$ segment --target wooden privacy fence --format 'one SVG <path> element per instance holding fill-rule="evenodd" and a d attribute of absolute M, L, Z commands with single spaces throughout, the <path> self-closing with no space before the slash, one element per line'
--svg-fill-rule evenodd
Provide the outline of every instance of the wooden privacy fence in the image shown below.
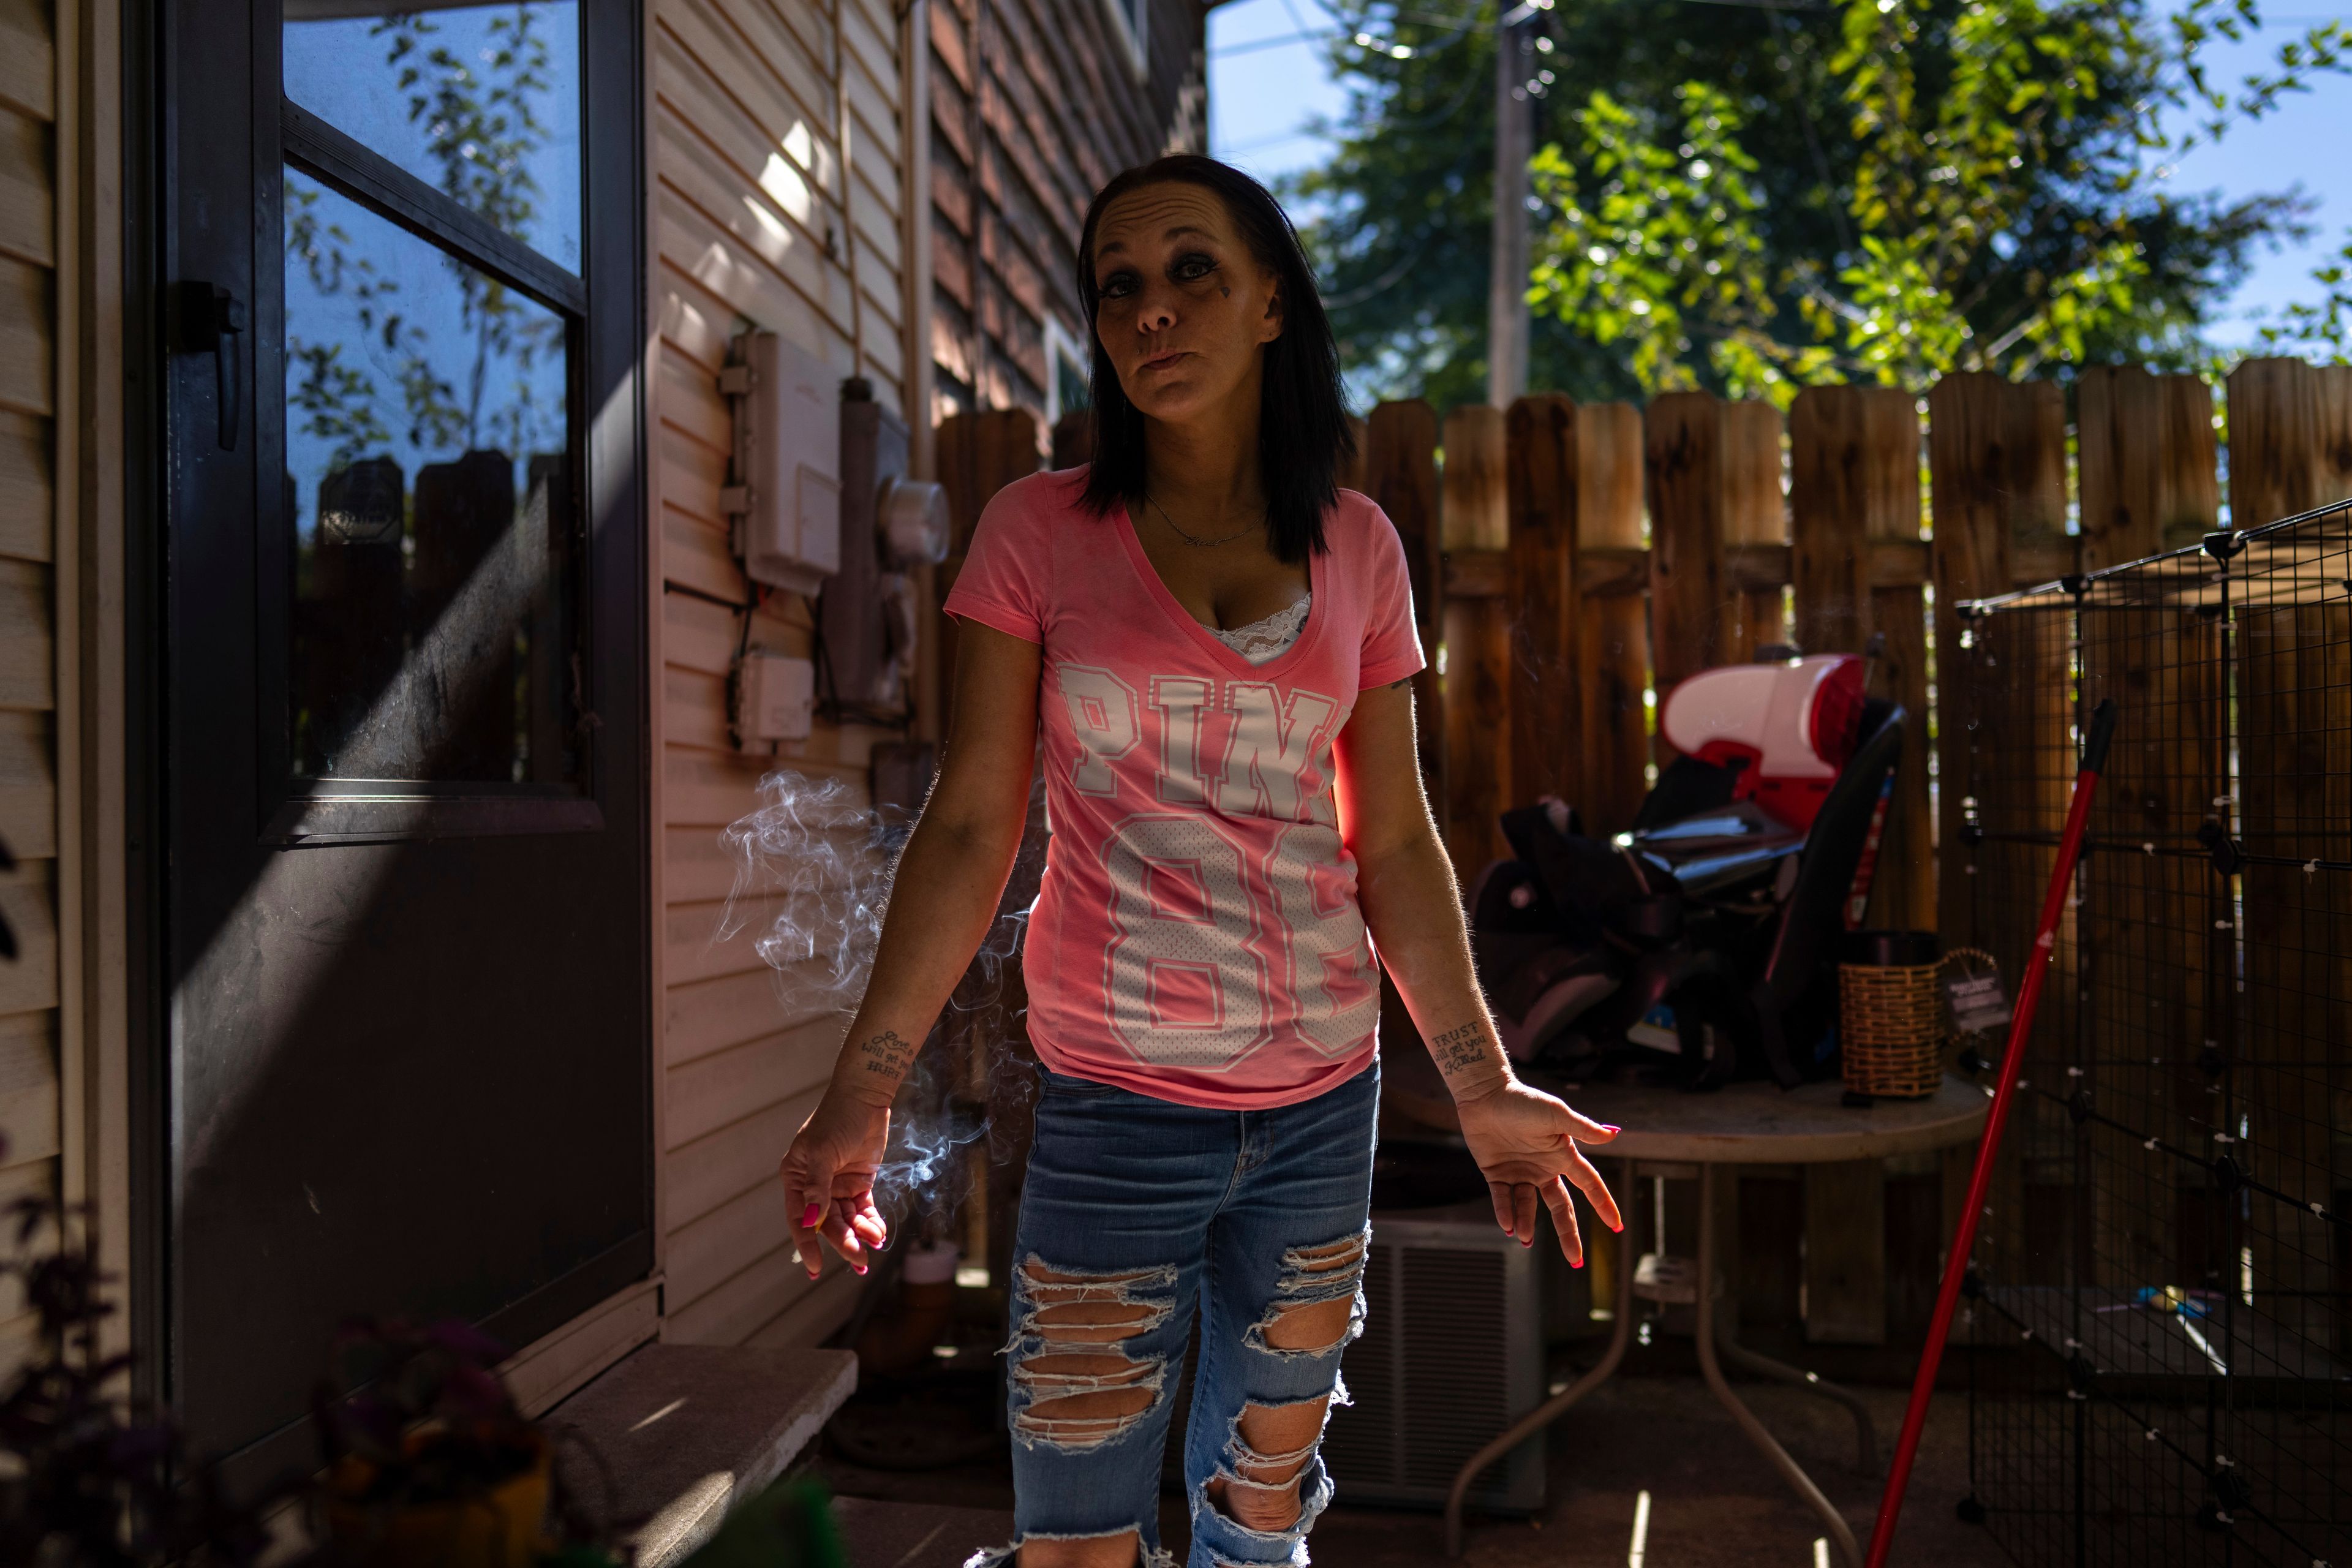
<path fill-rule="evenodd" d="M 1970 935 L 1958 868 L 1938 891 L 1937 845 L 1958 846 L 1963 791 L 1931 784 L 1968 777 L 1957 735 L 1936 723 L 1934 650 L 1958 648 L 1957 604 L 2195 542 L 2229 517 L 2248 527 L 2352 494 L 2352 369 L 2258 358 L 2229 375 L 2226 483 L 2213 387 L 2200 377 L 2103 366 L 2080 373 L 2070 414 L 2059 385 L 1954 374 L 1923 398 L 1881 387 L 1832 386 L 1801 392 L 1789 413 L 1694 392 L 1660 396 L 1644 409 L 1542 395 L 1438 415 L 1417 400 L 1379 405 L 1361 426 L 1359 463 L 1342 481 L 1372 496 L 1399 528 L 1412 567 L 1417 617 L 1433 667 L 1418 680 L 1423 763 L 1433 807 L 1465 881 L 1502 851 L 1498 812 L 1550 793 L 1575 804 L 1596 834 L 1629 826 L 1661 754 L 1649 700 L 1692 673 L 1789 641 L 1810 652 L 1858 651 L 1883 632 L 1886 656 L 1873 689 L 1906 706 L 1911 724 L 1869 915 L 1871 924 L 1940 929 L 1948 946 Z M 1744 1170 L 1725 1194 L 1732 1313 L 1746 1328 L 1849 1344 L 1903 1343 L 1923 1331 L 1969 1160 Z M 939 430 L 939 476 L 952 495 L 958 550 L 937 576 L 943 595 L 987 498 L 1041 464 L 1039 429 L 1024 412 L 952 416 Z M 1090 446 L 1082 415 L 1051 433 L 1054 467 L 1083 461 Z M 935 616 L 936 692 L 950 689 L 953 626 Z"/>
<path fill-rule="evenodd" d="M 1956 795 L 1931 823 L 1931 763 L 1932 724 L 1931 648 L 1957 646 L 1952 605 L 2193 542 L 2220 525 L 2222 490 L 2212 388 L 2200 377 L 2102 366 L 2077 378 L 2074 461 L 2060 386 L 1958 374 L 1920 399 L 1891 388 L 1839 385 L 1801 391 L 1786 418 L 1769 405 L 1686 392 L 1661 395 L 1645 409 L 1533 395 L 1503 410 L 1466 405 L 1440 418 L 1422 401 L 1381 403 L 1364 423 L 1352 482 L 1382 507 L 1403 538 L 1430 669 L 1418 682 L 1423 762 L 1433 808 L 1465 881 L 1504 850 L 1499 812 L 1551 793 L 1577 805 L 1594 834 L 1628 827 L 1664 745 L 1654 733 L 1652 700 L 1691 674 L 1784 642 L 1808 652 L 1862 651 L 1874 633 L 1885 637 L 1874 692 L 1903 702 L 1912 717 L 1871 910 L 1872 924 L 1938 927 L 1934 845 L 1958 823 Z M 2244 527 L 2352 492 L 2352 369 L 2258 358 L 2229 375 L 2231 514 Z M 1036 423 L 1019 410 L 951 416 L 939 431 L 940 474 L 953 498 L 959 552 L 990 495 L 1041 462 Z M 1055 466 L 1082 461 L 1089 447 L 1083 416 L 1071 416 L 1052 435 Z M 961 556 L 940 574 L 943 595 Z"/>

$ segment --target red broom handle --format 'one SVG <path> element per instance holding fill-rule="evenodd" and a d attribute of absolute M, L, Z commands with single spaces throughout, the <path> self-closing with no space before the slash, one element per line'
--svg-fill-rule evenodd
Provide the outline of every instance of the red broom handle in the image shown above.
<path fill-rule="evenodd" d="M 2033 956 L 2026 963 L 2005 1051 L 1996 1068 L 1996 1087 L 1893 1460 L 1866 1560 L 1866 1568 L 1885 1568 L 1980 1217 L 1989 1192 L 1999 1145 L 2086 828 L 2089 813 L 2116 721 L 2116 703 L 2103 699 L 2095 710 L 2035 938 Z"/>

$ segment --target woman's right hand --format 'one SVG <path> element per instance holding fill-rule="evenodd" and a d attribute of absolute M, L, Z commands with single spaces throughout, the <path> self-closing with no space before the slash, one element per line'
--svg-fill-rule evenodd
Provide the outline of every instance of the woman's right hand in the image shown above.
<path fill-rule="evenodd" d="M 873 1187 L 887 1150 L 890 1116 L 888 1106 L 868 1104 L 833 1085 L 798 1132 L 780 1165 L 796 1257 L 814 1279 L 822 1269 L 823 1245 L 830 1244 L 859 1273 L 866 1272 L 866 1250 L 887 1245 L 888 1230 L 874 1202 Z"/>
<path fill-rule="evenodd" d="M 916 1062 L 923 1041 L 990 928 L 1022 840 L 1031 794 L 1043 654 L 1039 645 L 973 621 L 957 633 L 951 744 L 942 752 L 939 775 L 892 871 L 887 910 L 865 987 L 875 1011 L 861 1003 L 824 1098 L 795 1136 L 780 1166 L 795 1255 L 813 1279 L 822 1270 L 824 1247 L 830 1246 L 862 1273 L 868 1250 L 887 1245 L 888 1230 L 874 1202 L 874 1184 L 887 1154 L 890 1100 Z"/>

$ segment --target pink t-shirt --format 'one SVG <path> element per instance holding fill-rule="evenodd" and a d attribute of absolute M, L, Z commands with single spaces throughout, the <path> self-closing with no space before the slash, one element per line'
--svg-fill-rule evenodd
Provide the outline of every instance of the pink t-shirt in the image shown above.
<path fill-rule="evenodd" d="M 1040 703 L 1051 841 L 1024 950 L 1031 1040 L 1051 1068 L 1192 1106 L 1252 1110 L 1307 1100 L 1361 1071 L 1375 1052 L 1380 983 L 1333 788 L 1332 746 L 1360 690 L 1399 680 L 1423 668 L 1402 542 L 1383 513 L 1363 495 L 1343 489 L 1325 523 L 1327 551 L 1309 559 L 1311 610 L 1295 645 L 1255 667 L 1194 619 L 1160 581 L 1123 507 L 1098 518 L 1082 507 L 1085 468 L 1034 475 L 1002 489 L 987 506 L 943 610 L 1042 646 Z"/>

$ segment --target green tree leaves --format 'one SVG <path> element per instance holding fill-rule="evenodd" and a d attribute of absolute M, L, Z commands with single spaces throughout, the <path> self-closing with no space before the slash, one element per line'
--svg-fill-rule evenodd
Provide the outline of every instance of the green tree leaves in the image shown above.
<path fill-rule="evenodd" d="M 403 437 L 411 447 L 433 452 L 497 446 L 513 454 L 533 450 L 550 425 L 560 431 L 564 411 L 541 408 L 536 369 L 547 356 L 563 353 L 562 323 L 452 255 L 443 258 L 457 298 L 457 321 L 470 353 L 457 379 L 442 373 L 425 328 L 401 308 L 402 282 L 354 248 L 351 234 L 319 216 L 320 189 L 290 173 L 286 183 L 286 255 L 319 297 L 349 299 L 368 363 L 354 363 L 345 343 L 289 339 L 288 353 L 300 371 L 289 394 L 306 434 L 332 442 L 336 467 L 394 444 L 379 395 L 386 385 L 398 396 Z M 444 192 L 507 233 L 529 239 L 543 195 L 530 162 L 550 135 L 534 105 L 553 89 L 551 57 L 539 0 L 514 0 L 511 11 L 488 20 L 485 47 L 469 60 L 441 40 L 442 27 L 424 13 L 394 13 L 371 25 L 367 37 L 378 41 Z"/>
<path fill-rule="evenodd" d="M 2258 328 L 2258 340 L 2266 350 L 2340 363 L 2352 363 L 2352 237 L 2312 272 L 2311 277 L 2323 292 L 2317 300 L 2290 303 L 2276 319 Z"/>
<path fill-rule="evenodd" d="M 1580 121 L 1580 142 L 1574 161 L 1556 143 L 1540 149 L 1531 165 L 1535 192 L 1553 216 L 1532 275 L 1530 300 L 1606 346 L 1622 345 L 1627 365 L 1645 393 L 1696 387 L 1694 356 L 1705 353 L 1727 383 L 1748 392 L 1769 379 L 1770 339 L 1757 337 L 1778 311 L 1769 282 L 1769 256 L 1759 222 L 1766 196 L 1755 178 L 1759 165 L 1739 142 L 1740 113 L 1727 95 L 1699 81 L 1675 88 L 1677 145 L 1650 141 L 1642 116 L 1602 92 L 1594 92 Z"/>
<path fill-rule="evenodd" d="M 1769 252 L 1738 110 L 1724 95 L 1696 80 L 1679 85 L 1673 111 L 1636 112 L 1595 91 L 1579 117 L 1580 157 L 1547 146 L 1535 164 L 1552 216 L 1548 259 L 1530 280 L 1533 306 L 1607 343 L 1628 342 L 1630 368 L 1647 392 L 1698 384 L 1703 368 L 1731 393 L 1788 398 L 1804 383 L 1853 378 L 1919 390 L 1955 369 L 2028 375 L 2130 340 L 2165 315 L 2142 220 L 2169 215 L 2177 205 L 2143 193 L 2143 153 L 2163 154 L 2267 109 L 2320 68 L 2335 68 L 2341 25 L 2324 25 L 2280 50 L 2278 71 L 2247 79 L 2235 98 L 2204 87 L 2178 40 L 2197 37 L 2199 0 L 2176 23 L 2170 49 L 2140 5 L 2011 0 L 1843 0 L 1840 43 L 1827 68 L 1850 130 L 1851 174 L 1843 201 L 1852 242 L 1832 263 Z M 2151 103 L 2194 103 L 2210 112 L 2174 142 L 2159 128 Z M 1663 258 L 1666 265 L 1580 266 L 1578 257 Z M 2227 26 L 2252 18 L 2252 0 L 2242 0 Z M 1774 305 L 1792 296 L 1793 319 Z"/>
<path fill-rule="evenodd" d="M 1983 366 L 2020 374 L 2114 361 L 2183 368 L 2206 362 L 2205 322 L 2261 242 L 2303 237 L 2305 204 L 2290 193 L 2231 202 L 2174 188 L 2169 167 L 2180 153 L 2346 66 L 2340 24 L 2300 32 L 2258 72 L 2227 82 L 2202 58 L 2215 39 L 2252 37 L 2259 14 L 2249 0 L 1858 0 L 1790 11 L 1654 0 L 1585 0 L 1542 14 L 1545 47 L 1527 63 L 1538 118 L 1532 384 L 1585 398 L 1624 397 L 1675 385 L 1786 395 L 1790 384 L 1852 378 L 1916 387 L 1948 368 Z M 1494 63 L 1491 8 L 1454 20 L 1386 3 L 1344 13 L 1349 27 L 1412 48 L 1412 58 L 1334 43 L 1352 99 L 1331 163 L 1285 187 L 1321 209 L 1307 228 L 1351 372 L 1368 390 L 1453 403 L 1483 395 Z"/>

